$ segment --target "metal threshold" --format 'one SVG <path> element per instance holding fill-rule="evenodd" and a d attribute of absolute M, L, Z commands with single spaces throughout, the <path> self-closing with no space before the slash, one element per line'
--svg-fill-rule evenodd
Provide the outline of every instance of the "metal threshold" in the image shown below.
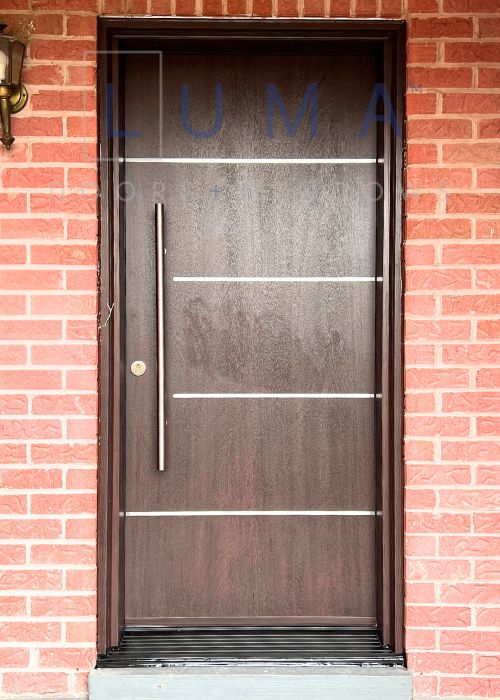
<path fill-rule="evenodd" d="M 281 627 L 237 627 L 129 628 L 125 630 L 119 646 L 98 657 L 97 668 L 152 668 L 190 665 L 279 664 L 368 665 L 391 666 L 404 666 L 404 655 L 397 654 L 382 645 L 376 627 Z"/>

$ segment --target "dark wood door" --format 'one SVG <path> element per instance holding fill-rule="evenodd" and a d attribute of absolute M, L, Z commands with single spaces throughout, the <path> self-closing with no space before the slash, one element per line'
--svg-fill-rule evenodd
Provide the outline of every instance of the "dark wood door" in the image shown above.
<path fill-rule="evenodd" d="M 125 624 L 177 624 L 251 621 L 255 624 L 289 621 L 372 624 L 376 619 L 375 468 L 376 260 L 377 143 L 374 125 L 362 139 L 360 132 L 376 80 L 375 56 L 347 50 L 333 54 L 169 53 L 125 57 L 125 145 L 122 188 L 125 226 L 125 337 L 126 427 Z M 164 205 L 163 295 L 165 448 L 164 471 L 159 471 L 158 388 L 158 301 L 155 204 Z M 129 369 L 135 361 L 145 362 L 146 372 L 136 377 Z"/>

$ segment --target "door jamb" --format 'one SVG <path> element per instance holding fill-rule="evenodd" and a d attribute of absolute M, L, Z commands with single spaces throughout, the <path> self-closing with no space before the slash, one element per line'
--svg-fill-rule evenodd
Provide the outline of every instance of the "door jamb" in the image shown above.
<path fill-rule="evenodd" d="M 251 38 L 256 42 L 273 38 L 312 39 L 317 37 L 382 43 L 384 54 L 384 84 L 394 107 L 395 123 L 383 122 L 384 164 L 384 196 L 379 215 L 383 231 L 382 350 L 380 384 L 382 395 L 379 413 L 381 438 L 378 446 L 380 479 L 377 506 L 378 538 L 381 552 L 379 578 L 381 617 L 379 625 L 383 641 L 397 653 L 403 652 L 403 508 L 402 427 L 403 408 L 402 293 L 401 247 L 402 243 L 404 150 L 401 139 L 404 125 L 405 22 L 400 20 L 262 19 L 225 19 L 142 17 L 98 17 L 99 182 L 100 192 L 99 267 L 99 367 L 98 535 L 97 554 L 98 578 L 98 652 L 104 655 L 109 647 L 118 645 L 123 625 L 123 590 L 124 516 L 121 506 L 124 487 L 121 472 L 124 425 L 123 416 L 123 325 L 120 312 L 123 293 L 122 266 L 123 253 L 120 232 L 121 211 L 118 190 L 120 179 L 120 140 L 112 136 L 120 128 L 120 69 L 117 59 L 121 38 L 169 37 L 183 35 L 192 39 L 210 36 Z M 113 85 L 110 102 L 108 85 Z"/>

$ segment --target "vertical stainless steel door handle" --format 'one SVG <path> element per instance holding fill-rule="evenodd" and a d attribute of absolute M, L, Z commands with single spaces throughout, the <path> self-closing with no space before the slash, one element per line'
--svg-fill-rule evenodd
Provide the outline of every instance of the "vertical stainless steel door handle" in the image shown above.
<path fill-rule="evenodd" d="M 158 422 L 158 471 L 165 471 L 165 351 L 165 311 L 164 288 L 164 256 L 165 252 L 164 239 L 164 203 L 155 203 L 156 258 L 156 280 L 157 302 L 157 361 L 158 365 L 157 378 L 157 386 L 158 404 L 157 408 Z"/>

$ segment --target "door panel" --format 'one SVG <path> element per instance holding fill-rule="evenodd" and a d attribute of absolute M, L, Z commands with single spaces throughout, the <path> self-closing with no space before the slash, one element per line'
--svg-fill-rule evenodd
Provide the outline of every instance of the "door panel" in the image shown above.
<path fill-rule="evenodd" d="M 127 479 L 129 496 L 128 507 L 131 511 L 222 510 L 371 510 L 374 502 L 373 447 L 373 400 L 332 400 L 268 399 L 260 401 L 229 399 L 173 400 L 169 407 L 169 429 L 167 433 L 167 476 L 155 470 L 156 451 L 154 429 L 143 435 L 138 431 L 134 432 L 135 440 L 129 442 L 129 450 L 143 458 L 130 463 Z M 129 399 L 148 425 L 155 426 L 155 417 L 150 407 L 152 401 L 139 403 L 141 395 L 136 391 Z M 153 474 L 144 480 L 145 464 Z"/>
<path fill-rule="evenodd" d="M 260 625 L 272 618 L 353 622 L 375 620 L 375 453 L 374 444 L 376 253 L 376 131 L 372 128 L 363 140 L 358 136 L 375 81 L 375 58 L 367 55 L 232 55 L 164 54 L 160 76 L 158 57 L 128 56 L 125 63 L 125 131 L 141 133 L 125 139 L 124 190 L 126 277 L 125 319 L 126 431 L 125 620 L 129 624 L 189 623 L 193 618 L 249 620 Z M 167 445 L 165 472 L 158 472 L 157 309 L 154 204 L 161 201 L 165 210 L 164 276 Z M 162 119 L 144 108 L 144 95 L 161 83 Z M 222 86 L 222 122 L 212 135 L 192 135 L 217 123 L 216 82 Z M 298 120 L 302 100 L 311 84 L 316 85 L 317 111 L 311 99 Z M 128 369 L 134 360 L 145 361 L 146 373 L 134 377 Z M 172 162 L 171 158 L 215 158 L 218 162 Z M 189 84 L 189 113 L 181 99 L 183 84 Z"/>
<path fill-rule="evenodd" d="M 372 618 L 374 609 L 373 518 L 286 516 L 233 516 L 150 518 L 130 518 L 127 522 L 126 536 L 130 554 L 129 571 L 134 572 L 133 585 L 128 585 L 126 603 L 129 623 L 164 617 L 208 618 L 337 617 L 359 617 Z M 157 565 L 160 552 L 162 565 Z"/>

